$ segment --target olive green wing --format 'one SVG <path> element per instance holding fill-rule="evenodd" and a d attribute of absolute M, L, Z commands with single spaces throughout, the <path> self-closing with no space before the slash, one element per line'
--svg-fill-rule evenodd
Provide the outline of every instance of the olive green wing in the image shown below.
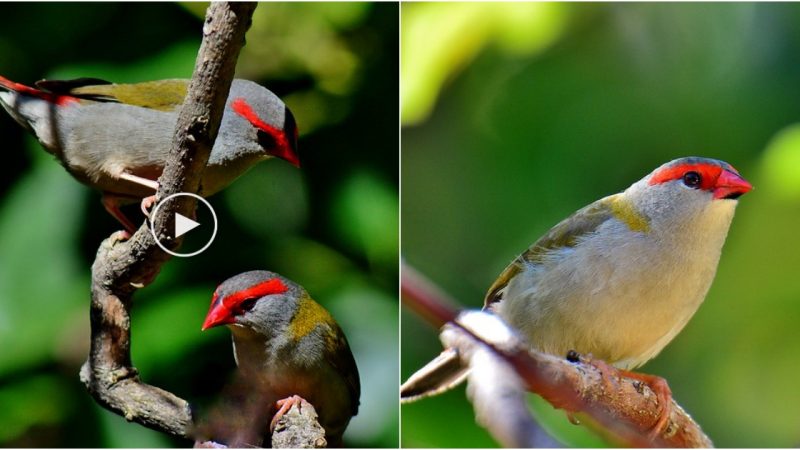
<path fill-rule="evenodd" d="M 60 95 L 67 95 L 81 99 L 102 102 L 114 102 L 163 111 L 173 111 L 182 105 L 187 92 L 188 84 L 187 80 L 175 79 L 154 81 L 131 84 L 113 84 L 104 80 L 93 78 L 80 78 L 71 80 L 41 80 L 35 84 L 39 88 Z"/>
<path fill-rule="evenodd" d="M 600 225 L 615 215 L 615 211 L 618 207 L 620 194 L 615 194 L 599 200 L 579 210 L 552 228 L 507 266 L 487 292 L 484 303 L 484 309 L 501 300 L 505 289 L 512 278 L 521 272 L 526 264 L 541 262 L 544 256 L 555 249 L 575 246 L 581 237 L 596 230 Z"/>

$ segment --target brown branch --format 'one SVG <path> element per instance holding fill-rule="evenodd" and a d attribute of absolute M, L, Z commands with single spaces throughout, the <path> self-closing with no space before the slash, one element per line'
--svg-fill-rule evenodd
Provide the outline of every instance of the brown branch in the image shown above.
<path fill-rule="evenodd" d="M 582 358 L 572 361 L 535 351 L 495 315 L 481 312 L 468 312 L 460 315 L 445 328 L 442 337 L 448 345 L 472 341 L 488 348 L 513 368 L 527 389 L 540 395 L 554 406 L 565 410 L 593 426 L 596 430 L 618 442 L 633 446 L 682 447 L 709 447 L 713 445 L 697 424 L 678 404 L 673 401 L 668 425 L 660 435 L 652 438 L 648 435 L 660 416 L 661 410 L 655 393 L 644 383 L 621 376 L 613 369 L 603 363 Z M 426 280 L 423 284 L 402 287 L 404 304 L 414 304 L 414 309 L 427 309 L 426 318 L 436 317 L 435 324 L 449 316 L 448 307 L 442 305 L 448 301 L 438 297 L 438 288 L 432 289 L 433 283 Z M 479 314 L 499 323 L 508 330 L 512 338 L 498 341 L 486 335 L 486 329 L 463 320 L 469 314 Z M 474 353 L 467 344 L 457 344 L 466 346 L 458 350 L 463 363 L 470 364 L 469 356 Z M 470 339 L 452 340 L 445 335 L 456 329 Z M 415 272 L 413 277 L 403 277 L 402 283 L 414 283 L 425 278 Z M 524 446 L 525 442 L 516 442 L 514 446 Z M 503 436 L 502 441 L 507 444 L 507 438 Z M 409 269 L 404 264 L 403 273 Z"/>
<path fill-rule="evenodd" d="M 457 315 L 458 305 L 456 301 L 450 297 L 441 289 L 410 265 L 402 261 L 401 268 L 401 287 L 402 301 L 411 309 L 435 327 L 439 328 L 455 319 Z"/>
<path fill-rule="evenodd" d="M 458 356 L 461 364 L 469 368 L 467 375 L 467 395 L 474 408 L 476 420 L 479 424 L 490 431 L 492 435 L 502 446 L 516 448 L 524 447 L 539 448 L 558 448 L 564 446 L 549 435 L 533 417 L 529 408 L 524 381 L 520 377 L 512 366 L 507 363 L 491 348 L 457 326 L 447 325 L 441 335 L 442 342 Z M 510 329 L 506 328 L 507 335 L 511 336 Z"/>
<path fill-rule="evenodd" d="M 101 244 L 92 268 L 91 345 L 89 357 L 81 370 L 81 379 L 99 404 L 129 420 L 166 433 L 188 437 L 192 422 L 192 415 L 187 402 L 171 393 L 141 382 L 130 358 L 130 311 L 134 292 L 150 283 L 170 256 L 158 247 L 145 224 L 129 240 L 121 243 L 115 234 Z M 196 192 L 218 130 L 239 53 L 256 3 L 212 3 L 208 9 L 203 31 L 203 38 L 186 98 L 178 117 L 175 136 L 163 174 L 159 179 L 158 199 L 179 192 Z M 182 198 L 163 206 L 155 224 L 156 231 L 168 249 L 180 246 L 180 240 L 171 239 L 165 218 L 174 217 L 175 212 L 191 217 L 196 206 L 194 199 Z"/>
<path fill-rule="evenodd" d="M 318 418 L 315 408 L 309 403 L 303 401 L 301 409 L 294 404 L 288 412 L 279 419 L 271 438 L 272 448 L 322 448 L 327 447 L 327 442 L 325 438 L 325 431 L 318 422 Z"/>

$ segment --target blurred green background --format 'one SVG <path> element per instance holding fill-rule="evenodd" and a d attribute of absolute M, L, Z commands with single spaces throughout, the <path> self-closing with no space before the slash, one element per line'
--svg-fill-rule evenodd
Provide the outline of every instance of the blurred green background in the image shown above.
<path fill-rule="evenodd" d="M 800 314 L 800 57 L 800 4 L 521 3 L 414 3 L 401 5 L 402 111 L 401 202 L 402 256 L 466 305 L 480 307 L 487 287 L 516 255 L 562 218 L 598 198 L 622 190 L 665 161 L 694 154 L 727 160 L 757 187 L 741 201 L 725 247 L 715 282 L 701 310 L 663 353 L 640 370 L 666 377 L 676 398 L 720 447 L 786 447 L 800 444 L 800 339 L 796 338 Z M 443 396 L 402 406 L 402 445 L 416 447 L 480 447 L 497 445 L 476 424 L 462 387 Z M 405 309 L 401 313 L 401 378 L 406 378 L 441 349 L 435 330 Z M 568 424 L 563 413 L 533 400 L 538 415 L 569 445 L 604 445 L 583 427 Z"/>
<path fill-rule="evenodd" d="M 236 75 L 259 82 L 283 98 L 295 114 L 299 126 L 301 171 L 278 159 L 259 164 L 228 189 L 210 198 L 221 223 L 215 244 L 198 257 L 171 259 L 153 284 L 137 294 L 133 314 L 133 360 L 143 380 L 176 393 L 201 408 L 211 402 L 234 368 L 229 332 L 223 329 L 199 332 L 215 285 L 232 275 L 250 269 L 272 269 L 300 283 L 331 312 L 345 330 L 360 369 L 362 385 L 361 408 L 344 437 L 349 446 L 396 447 L 398 443 L 398 305 L 397 301 L 399 62 L 398 4 L 358 3 L 264 3 L 257 8 Z M 78 370 L 88 354 L 89 270 L 99 243 L 120 227 L 101 207 L 99 194 L 75 182 L 29 135 L 3 112 L 0 122 L 3 153 L 0 186 L 0 447 L 141 447 L 190 446 L 190 441 L 173 439 L 125 420 L 96 406 L 78 379 Z M 0 74 L 26 84 L 44 78 L 98 77 L 121 83 L 190 76 L 198 49 L 206 4 L 148 3 L 0 3 Z"/>

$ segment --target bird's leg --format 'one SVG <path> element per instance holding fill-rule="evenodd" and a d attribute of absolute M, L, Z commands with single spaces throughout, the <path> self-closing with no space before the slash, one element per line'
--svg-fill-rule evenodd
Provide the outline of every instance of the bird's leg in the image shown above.
<path fill-rule="evenodd" d="M 127 172 L 122 172 L 118 174 L 118 179 L 129 181 L 151 189 L 154 191 L 158 190 L 159 185 L 157 181 L 135 175 L 131 174 Z"/>
<path fill-rule="evenodd" d="M 120 222 L 125 228 L 116 238 L 119 240 L 128 240 L 137 228 L 122 212 L 119 208 L 120 200 L 124 198 L 113 194 L 104 193 L 102 197 L 102 203 L 107 212 Z"/>
<path fill-rule="evenodd" d="M 604 382 L 616 382 L 611 376 L 622 377 L 636 380 L 647 384 L 656 395 L 661 411 L 657 421 L 650 431 L 649 438 L 653 439 L 661 434 L 667 427 L 671 413 L 672 395 L 669 386 L 664 378 L 652 375 L 639 373 L 613 367 L 601 360 L 597 359 L 590 359 L 588 362 L 596 367 L 600 370 Z"/>
<path fill-rule="evenodd" d="M 291 396 L 277 401 L 276 406 L 278 407 L 278 411 L 274 415 L 270 425 L 270 431 L 273 432 L 280 418 L 290 410 L 292 406 L 297 405 L 298 409 L 301 409 L 303 403 L 309 403 L 304 399 L 296 394 Z"/>
<path fill-rule="evenodd" d="M 157 181 L 131 174 L 127 172 L 122 172 L 117 175 L 119 179 L 124 180 L 150 188 L 155 192 L 158 192 L 159 185 Z M 140 207 L 145 217 L 149 218 L 150 215 L 149 210 L 156 202 L 156 197 L 154 193 L 153 195 L 143 198 Z"/>

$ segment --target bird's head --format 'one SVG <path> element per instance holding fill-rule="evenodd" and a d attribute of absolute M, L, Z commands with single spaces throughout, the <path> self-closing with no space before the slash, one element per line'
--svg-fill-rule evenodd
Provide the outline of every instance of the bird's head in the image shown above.
<path fill-rule="evenodd" d="M 676 185 L 684 189 L 693 190 L 703 195 L 710 196 L 714 199 L 735 200 L 752 189 L 752 185 L 739 175 L 738 171 L 728 163 L 714 159 L 694 157 L 686 157 L 669 162 L 656 169 L 650 176 L 647 182 L 650 186 L 661 185 Z"/>
<path fill-rule="evenodd" d="M 672 224 L 703 222 L 707 219 L 716 222 L 729 224 L 739 197 L 752 190 L 752 185 L 742 177 L 734 167 L 724 161 L 699 157 L 685 157 L 665 163 L 626 190 L 624 194 L 641 214 L 657 223 Z"/>
<path fill-rule="evenodd" d="M 231 325 L 233 332 L 237 328 L 243 328 L 268 337 L 285 329 L 290 324 L 301 301 L 308 296 L 302 288 L 284 277 L 269 271 L 248 271 L 235 276 L 223 282 L 216 290 L 213 295 L 210 308 L 202 326 L 203 330 L 222 325 Z"/>
<path fill-rule="evenodd" d="M 298 129 L 293 115 L 284 102 L 269 90 L 251 81 L 236 79 L 232 84 L 226 106 L 226 113 L 219 131 L 222 138 L 227 142 L 238 143 L 229 150 L 233 153 L 241 151 L 258 151 L 268 156 L 281 158 L 298 167 L 300 163 L 297 153 Z M 248 142 L 237 142 L 244 138 Z M 241 130 L 241 126 L 245 127 L 246 131 Z M 228 136 L 221 135 L 229 132 Z"/>

